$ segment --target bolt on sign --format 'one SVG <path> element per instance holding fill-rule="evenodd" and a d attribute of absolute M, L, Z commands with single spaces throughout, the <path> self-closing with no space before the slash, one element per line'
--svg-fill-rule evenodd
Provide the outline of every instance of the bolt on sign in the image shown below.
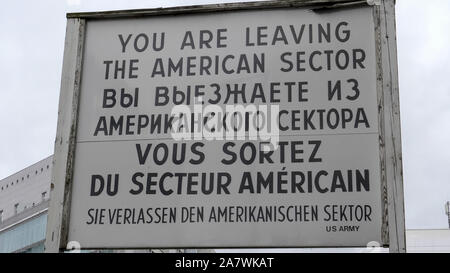
<path fill-rule="evenodd" d="M 83 249 L 116 248 L 326 247 L 364 247 L 373 242 L 401 252 L 404 247 L 404 235 L 400 136 L 393 1 L 275 1 L 171 8 L 164 9 L 68 14 L 67 30 L 51 201 L 46 243 L 47 251 L 59 251 L 74 241 Z"/>

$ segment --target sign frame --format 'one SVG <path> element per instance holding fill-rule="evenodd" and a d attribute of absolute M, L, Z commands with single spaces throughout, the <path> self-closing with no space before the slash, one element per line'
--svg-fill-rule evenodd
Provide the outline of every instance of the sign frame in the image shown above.
<path fill-rule="evenodd" d="M 345 0 L 289 0 L 279 1 L 248 2 L 149 9 L 78 13 L 68 13 L 58 115 L 57 130 L 55 141 L 50 198 L 50 203 L 45 244 L 45 252 L 60 252 L 68 248 L 68 238 L 74 164 L 81 83 L 81 79 L 86 26 L 90 20 L 96 20 L 116 18 L 133 18 L 164 15 L 193 14 L 242 10 L 274 9 L 281 8 L 297 8 L 312 9 L 317 12 L 330 12 L 338 8 L 350 8 L 355 6 L 368 5 L 372 6 L 375 29 L 376 67 L 376 85 L 377 94 L 380 161 L 382 224 L 382 247 L 389 247 L 390 252 L 406 252 L 403 185 L 402 156 L 399 101 L 399 93 L 395 17 L 395 0 L 369 0 L 365 1 Z"/>

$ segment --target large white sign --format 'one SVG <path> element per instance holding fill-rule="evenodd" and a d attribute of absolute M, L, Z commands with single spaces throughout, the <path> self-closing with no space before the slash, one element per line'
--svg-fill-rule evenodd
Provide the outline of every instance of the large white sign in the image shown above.
<path fill-rule="evenodd" d="M 83 56 L 68 241 L 78 241 L 82 248 L 191 247 L 272 247 L 365 246 L 370 242 L 382 242 L 382 209 L 375 27 L 372 7 L 360 7 L 321 13 L 298 8 L 223 12 L 218 13 L 95 20 L 87 21 Z"/>

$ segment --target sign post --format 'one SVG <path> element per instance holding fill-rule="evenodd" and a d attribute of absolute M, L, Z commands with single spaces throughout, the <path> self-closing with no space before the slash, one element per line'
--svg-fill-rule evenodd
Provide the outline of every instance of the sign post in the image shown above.
<path fill-rule="evenodd" d="M 68 20 L 50 205 L 45 251 L 56 252 L 75 244 L 83 249 L 156 248 L 303 247 L 365 247 L 375 242 L 396 252 L 405 252 L 400 127 L 395 32 L 394 1 L 273 1 L 95 13 L 68 14 Z"/>

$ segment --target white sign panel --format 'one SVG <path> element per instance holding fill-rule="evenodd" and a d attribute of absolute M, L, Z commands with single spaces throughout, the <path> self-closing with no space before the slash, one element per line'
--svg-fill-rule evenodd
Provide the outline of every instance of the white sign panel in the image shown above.
<path fill-rule="evenodd" d="M 68 239 L 79 242 L 82 248 L 229 247 L 272 247 L 365 246 L 370 242 L 382 242 L 382 208 L 375 33 L 372 7 L 359 7 L 318 13 L 305 9 L 252 10 L 214 13 L 97 20 L 87 21 L 84 47 Z"/>

